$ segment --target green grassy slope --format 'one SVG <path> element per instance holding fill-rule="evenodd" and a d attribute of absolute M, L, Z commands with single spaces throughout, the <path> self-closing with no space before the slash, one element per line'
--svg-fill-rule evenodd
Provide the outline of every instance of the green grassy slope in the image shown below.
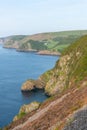
<path fill-rule="evenodd" d="M 79 80 L 77 81 L 82 80 L 86 75 L 87 77 L 87 35 L 85 36 L 84 36 L 77 41 L 65 50 L 63 54 L 64 55 L 68 54 L 68 56 L 71 52 L 73 54 L 73 58 L 72 61 L 73 59 L 73 64 L 71 64 L 71 69 L 74 70 L 72 74 L 69 74 L 73 77 L 77 79 L 75 80 Z"/>
<path fill-rule="evenodd" d="M 49 76 L 50 78 L 47 83 L 45 90 L 49 95 L 53 95 L 58 92 L 60 92 L 66 90 L 72 86 L 76 86 L 78 83 L 78 87 L 80 86 L 80 82 L 82 82 L 87 76 L 87 35 L 82 37 L 66 49 L 65 50 L 62 54 L 62 55 L 59 61 L 57 61 L 55 66 L 51 72 L 52 73 L 51 78 L 48 74 L 48 78 Z"/>
<path fill-rule="evenodd" d="M 4 46 L 7 47 L 9 47 L 14 48 L 14 47 L 20 50 L 24 50 L 24 51 L 32 49 L 35 50 L 46 50 L 57 51 L 61 52 L 66 48 L 72 43 L 76 41 L 78 39 L 83 35 L 87 34 L 87 30 L 80 30 L 78 31 L 68 31 L 60 32 L 44 33 L 38 34 L 27 36 L 11 36 L 7 38 L 6 38 Z"/>
<path fill-rule="evenodd" d="M 19 44 L 21 44 L 18 42 L 22 40 L 27 36 L 23 35 L 12 35 L 14 36 L 10 36 L 3 38 L 4 47 L 9 48 L 19 48 Z M 1 39 L 2 39 L 2 38 L 1 37 Z"/>

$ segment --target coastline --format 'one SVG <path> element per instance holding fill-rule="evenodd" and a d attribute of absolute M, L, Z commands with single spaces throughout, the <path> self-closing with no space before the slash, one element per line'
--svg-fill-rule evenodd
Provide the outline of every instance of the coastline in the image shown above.
<path fill-rule="evenodd" d="M 10 123 L 15 115 L 18 113 L 19 108 L 24 104 L 28 104 L 36 100 L 39 102 L 43 102 L 47 97 L 43 91 L 41 89 L 37 91 L 35 88 L 35 90 L 30 92 L 31 93 L 21 93 L 20 88 L 23 83 L 30 77 L 36 79 L 37 79 L 39 75 L 43 74 L 46 70 L 48 70 L 54 66 L 54 64 L 58 58 L 56 57 L 45 57 L 37 55 L 35 52 L 33 52 L 30 54 L 26 52 L 25 53 L 25 54 L 20 52 L 16 52 L 16 49 L 12 48 L 11 49 L 7 48 L 8 49 L 3 48 L 3 45 L 1 45 L 0 49 L 3 49 L 0 51 L 1 55 L 0 54 L 1 63 L 4 65 L 1 65 L 0 70 L 0 71 L 2 75 L 1 79 L 1 83 L 3 83 L 3 87 L 1 87 L 2 90 L 0 96 L 1 101 L 0 104 L 4 104 L 4 100 L 3 98 L 4 94 L 4 90 L 8 93 L 5 94 L 6 97 L 10 97 L 5 100 L 6 101 L 5 105 L 6 107 L 0 105 L 2 108 L 0 111 L 0 126 L 2 127 Z M 10 108 L 8 108 L 8 104 L 6 103 L 9 103 Z M 3 117 L 4 114 L 2 113 L 5 113 L 5 117 Z M 11 116 L 8 114 L 11 113 Z M 3 81 L 6 80 L 6 82 Z M 2 56 L 3 53 L 3 58 Z M 19 103 L 17 102 L 20 101 Z M 6 50 L 6 54 L 5 52 Z M 33 61 L 32 59 L 33 57 Z M 2 88 L 4 87 L 4 89 Z M 11 89 L 11 93 L 10 91 Z M 3 90 L 3 94 L 2 92 Z M 32 58 L 29 58 L 30 57 Z M 49 63 L 51 64 L 48 64 Z M 11 100 L 12 99 L 14 100 Z"/>
<path fill-rule="evenodd" d="M 40 51 L 33 49 L 27 49 L 29 50 L 25 49 L 19 49 L 15 47 L 9 46 L 3 46 L 3 48 L 8 49 L 14 49 L 19 52 L 28 52 L 26 53 L 30 52 L 35 53 L 38 55 L 43 55 L 47 56 L 45 55 L 50 56 L 61 56 L 61 53 L 57 51 L 53 51 L 45 50 L 38 50 Z M 2 45 L 3 45 L 3 44 L 2 43 Z"/>
<path fill-rule="evenodd" d="M 59 52 L 55 51 L 43 50 L 42 51 L 38 51 L 37 54 L 42 55 L 47 55 L 56 56 L 60 56 L 62 54 Z"/>

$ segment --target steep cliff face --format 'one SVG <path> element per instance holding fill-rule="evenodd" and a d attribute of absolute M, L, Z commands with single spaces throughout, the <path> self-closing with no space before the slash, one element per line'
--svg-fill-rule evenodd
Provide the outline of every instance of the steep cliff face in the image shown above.
<path fill-rule="evenodd" d="M 67 89 L 68 88 L 74 85 L 75 85 L 79 84 L 80 80 L 81 82 L 87 74 L 87 66 L 86 68 L 87 62 L 87 36 L 85 36 L 79 40 L 74 44 L 73 44 L 66 50 L 65 51 L 62 55 L 62 56 L 58 62 L 56 64 L 55 68 L 53 70 L 54 72 L 51 78 L 47 83 L 45 89 L 46 92 L 50 95 L 57 94 L 55 93 L 60 92 Z"/>
<path fill-rule="evenodd" d="M 82 81 L 84 78 L 86 74 L 87 76 L 87 71 L 86 67 L 87 63 L 86 64 L 87 54 L 87 36 L 85 36 L 83 37 L 77 41 L 65 50 L 61 56 L 59 61 L 57 61 L 55 67 L 51 70 L 48 71 L 42 75 L 40 77 L 37 81 L 43 82 L 42 88 L 43 88 L 45 88 L 45 92 L 49 95 L 51 96 L 66 90 L 72 86 L 79 84 L 81 80 Z M 26 86 L 23 86 L 24 91 L 25 89 L 26 87 L 26 90 L 30 90 L 31 86 L 27 87 L 26 82 L 25 85 Z M 35 84 L 35 81 L 32 80 L 34 84 L 32 88 L 33 90 L 34 86 L 35 86 L 38 88 L 41 88 L 41 87 L 37 87 L 39 86 L 38 84 L 36 85 Z M 30 79 L 28 82 L 32 83 Z"/>
<path fill-rule="evenodd" d="M 12 36 L 8 36 L 10 37 L 3 38 L 3 47 L 8 48 L 13 48 L 18 49 L 20 44 L 19 41 L 24 39 L 26 36 L 24 35 L 14 35 Z"/>
<path fill-rule="evenodd" d="M 47 94 L 52 96 L 41 105 L 38 110 L 36 110 L 33 112 L 26 115 L 21 119 L 17 120 L 19 121 L 14 122 L 7 127 L 7 129 L 12 130 L 87 130 L 87 120 L 86 116 L 87 108 L 87 36 L 83 36 L 83 37 L 66 49 L 62 55 L 59 61 L 57 61 L 55 67 L 51 70 L 43 74 L 40 78 L 46 83 L 45 90 Z"/>

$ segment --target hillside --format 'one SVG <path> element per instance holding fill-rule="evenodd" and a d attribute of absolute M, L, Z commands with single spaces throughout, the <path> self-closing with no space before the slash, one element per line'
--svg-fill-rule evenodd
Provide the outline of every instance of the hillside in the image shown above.
<path fill-rule="evenodd" d="M 3 43 L 3 47 L 8 48 L 16 48 L 17 49 L 18 48 L 20 43 L 18 42 L 21 40 L 22 40 L 27 36 L 23 35 L 12 35 L 14 36 L 10 36 L 3 38 Z M 1 39 L 2 41 L 2 38 L 0 38 Z"/>
<path fill-rule="evenodd" d="M 40 105 L 40 107 L 32 112 L 27 114 L 25 112 L 25 116 L 24 116 L 16 121 L 11 123 L 10 125 L 5 128 L 5 130 L 87 130 L 87 36 L 84 36 L 78 40 L 69 47 L 63 52 L 61 57 L 59 61 L 57 61 L 55 67 L 42 75 L 38 80 L 39 80 L 43 81 L 46 93 L 51 96 L 50 98 Z M 31 81 L 34 83 L 34 89 L 36 81 L 32 81 L 34 80 Z"/>
<path fill-rule="evenodd" d="M 76 41 L 78 39 L 83 35 L 87 34 L 87 30 L 82 30 L 80 31 L 68 31 L 60 32 L 44 33 L 38 34 L 26 36 L 20 36 L 22 35 L 16 36 L 11 36 L 4 39 L 4 47 L 9 48 L 15 48 L 19 51 L 34 51 L 47 50 L 52 51 L 61 52 L 72 43 Z"/>

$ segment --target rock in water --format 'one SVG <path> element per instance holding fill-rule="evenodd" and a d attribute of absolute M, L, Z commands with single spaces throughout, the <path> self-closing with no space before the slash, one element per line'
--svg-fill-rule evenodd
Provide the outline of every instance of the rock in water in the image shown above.
<path fill-rule="evenodd" d="M 34 80 L 27 80 L 22 86 L 21 91 L 30 91 L 34 89 L 35 87 L 35 85 Z"/>
<path fill-rule="evenodd" d="M 36 102 L 33 102 L 27 105 L 23 105 L 20 109 L 18 115 L 15 116 L 13 120 L 14 121 L 18 120 L 19 119 L 24 116 L 24 115 L 33 111 L 39 108 L 40 104 L 41 103 L 34 101 Z"/>
<path fill-rule="evenodd" d="M 34 80 L 27 80 L 23 85 L 21 89 L 22 92 L 30 91 L 36 89 L 34 88 L 43 89 L 45 86 L 45 82 L 39 78 L 40 79 Z"/>

